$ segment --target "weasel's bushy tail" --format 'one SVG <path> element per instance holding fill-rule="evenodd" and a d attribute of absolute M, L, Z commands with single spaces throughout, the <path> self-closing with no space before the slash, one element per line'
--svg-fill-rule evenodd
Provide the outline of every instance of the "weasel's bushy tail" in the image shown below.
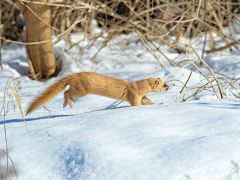
<path fill-rule="evenodd" d="M 30 103 L 26 112 L 26 116 L 27 115 L 31 113 L 49 101 L 53 98 L 60 92 L 69 84 L 68 81 L 69 77 L 68 76 L 59 80 L 55 83 L 46 89 L 41 95 L 37 97 Z"/>

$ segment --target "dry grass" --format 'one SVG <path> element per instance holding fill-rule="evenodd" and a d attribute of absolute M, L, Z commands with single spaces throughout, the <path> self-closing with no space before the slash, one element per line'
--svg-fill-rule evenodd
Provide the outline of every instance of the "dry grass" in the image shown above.
<path fill-rule="evenodd" d="M 103 36 L 103 32 L 107 32 L 112 37 L 119 34 L 126 33 L 137 32 L 141 41 L 143 40 L 149 43 L 153 42 L 159 45 L 164 44 L 171 46 L 177 44 L 179 37 L 186 37 L 191 40 L 201 35 L 205 35 L 202 32 L 216 33 L 225 40 L 228 48 L 236 45 L 239 41 L 224 33 L 223 28 L 228 26 L 231 33 L 234 23 L 239 23 L 240 21 L 237 15 L 240 11 L 239 7 L 240 3 L 238 3 L 233 0 L 230 1 L 190 0 L 185 1 L 181 0 L 174 1 L 170 0 L 152 0 L 134 1 L 126 0 L 122 1 L 112 0 L 65 0 L 51 1 L 54 3 L 44 3 L 26 0 L 18 1 L 30 10 L 28 3 L 43 4 L 52 7 L 52 22 L 47 26 L 51 27 L 57 39 L 64 39 L 67 43 L 65 50 L 68 50 L 75 46 L 79 46 L 79 43 L 73 43 L 70 38 L 71 33 L 84 32 L 88 39 L 109 38 Z M 5 39 L 14 40 L 21 38 L 23 34 L 21 30 L 22 26 L 16 24 L 17 20 L 25 21 L 21 18 L 19 10 L 17 10 L 18 6 L 17 1 L 3 0 L 2 18 L 3 24 L 3 32 L 4 42 L 12 42 Z M 102 32 L 98 34 L 92 34 L 93 26 L 93 20 L 97 20 L 98 25 L 102 27 Z M 236 43 L 231 45 L 230 40 Z M 7 28 L 11 28 L 11 34 Z M 39 21 L 45 21 L 39 18 Z M 18 29 L 14 27 L 17 25 Z M 11 11 L 8 10 L 10 7 Z M 173 46 L 172 48 L 177 49 Z"/>
<path fill-rule="evenodd" d="M 1 164 L 1 160 L 4 159 L 4 156 L 11 161 L 12 165 L 11 167 L 8 167 L 8 165 L 6 166 L 1 166 L 0 169 L 0 179 L 5 180 L 7 180 L 9 177 L 10 179 L 11 180 L 13 179 L 11 177 L 15 176 L 16 178 L 17 179 L 18 179 L 17 172 L 13 161 L 9 155 L 6 151 L 0 149 L 0 162 Z"/>
<path fill-rule="evenodd" d="M 10 110 L 10 106 L 12 106 L 14 111 L 15 111 L 16 105 L 16 101 L 18 106 L 26 127 L 27 131 L 28 131 L 27 127 L 22 110 L 21 105 L 17 91 L 21 90 L 21 83 L 18 79 L 17 77 L 16 79 L 11 77 L 10 77 L 7 82 L 5 86 L 3 103 L 2 106 L 0 114 L 0 116 L 3 116 L 4 123 L 5 143 L 6 145 L 5 150 L 0 149 L 1 154 L 0 155 L 0 164 L 2 160 L 3 162 L 3 156 L 6 156 L 6 167 L 5 165 L 2 169 L 0 166 L 0 179 L 8 179 L 8 177 L 15 176 L 18 180 L 17 172 L 12 159 L 10 158 L 9 154 L 9 150 L 7 136 L 6 116 Z M 12 165 L 9 169 L 9 159 L 10 160 Z M 14 95 L 13 97 L 9 90 L 10 89 L 11 89 Z"/>
<path fill-rule="evenodd" d="M 212 70 L 204 60 L 204 53 L 211 53 L 233 48 L 239 50 L 240 41 L 231 36 L 234 30 L 234 24 L 239 24 L 240 3 L 233 0 L 169 0 L 145 0 L 139 1 L 123 0 L 124 1 L 113 0 L 52 0 L 51 3 L 44 3 L 35 1 L 21 0 L 19 2 L 29 9 L 29 3 L 44 4 L 51 7 L 52 11 L 51 24 L 47 25 L 51 27 L 57 41 L 62 40 L 66 41 L 65 51 L 68 51 L 74 47 L 79 47 L 79 53 L 75 59 L 81 71 L 84 71 L 78 62 L 85 40 L 89 39 L 88 50 L 102 39 L 102 45 L 96 53 L 91 58 L 93 68 L 96 58 L 101 50 L 108 46 L 116 46 L 120 49 L 130 43 L 131 39 L 113 44 L 112 41 L 118 34 L 127 34 L 132 33 L 132 38 L 139 39 L 136 43 L 142 43 L 145 47 L 162 67 L 166 68 L 162 61 L 156 54 L 157 51 L 168 61 L 171 66 L 182 68 L 181 63 L 177 63 L 166 55 L 162 49 L 162 45 L 168 45 L 168 51 L 175 51 L 179 53 L 184 53 L 188 56 L 190 50 L 195 53 L 200 63 L 193 63 L 189 57 L 188 60 L 193 67 L 188 79 L 183 83 L 183 87 L 180 93 L 185 93 L 185 87 L 192 90 L 198 87 L 200 88 L 196 91 L 193 96 L 205 90 L 211 89 L 219 99 L 226 97 L 224 88 L 227 80 L 228 82 L 228 89 L 233 86 L 229 83 L 238 81 L 228 78 L 224 80 L 225 84 L 221 80 L 222 76 Z M 40 44 L 45 42 L 38 42 L 30 43 L 15 41 L 17 37 L 20 41 L 23 34 L 19 25 L 18 30 L 14 29 L 17 19 L 21 18 L 18 8 L 18 1 L 7 0 L 3 0 L 2 16 L 3 30 L 3 45 L 11 42 L 28 45 L 33 44 Z M 189 80 L 195 68 L 205 78 L 207 86 L 202 87 L 197 86 L 191 88 L 187 86 Z M 198 54 L 191 44 L 192 41 L 202 37 L 205 39 L 202 54 Z M 84 39 L 77 43 L 73 43 L 70 38 L 72 33 L 79 33 L 84 34 Z M 215 47 L 217 37 L 213 37 L 213 32 L 224 41 L 226 45 L 219 48 Z M 93 34 L 93 22 L 95 19 L 101 28 L 101 33 Z M 209 77 L 202 73 L 202 68 L 206 69 L 213 75 Z M 209 41 L 211 49 L 205 51 L 205 44 Z M 223 28 L 228 28 L 230 33 L 225 33 Z M 183 102 L 191 97 L 184 97 Z M 9 36 L 9 28 L 13 30 Z M 183 37 L 189 41 L 183 42 Z M 183 43 L 187 48 L 181 48 Z M 39 22 L 44 20 L 39 18 Z M 236 97 L 240 97 L 237 92 Z M 52 39 L 46 40 L 51 41 Z"/>
<path fill-rule="evenodd" d="M 14 94 L 15 97 L 15 101 L 16 100 L 21 114 L 25 125 L 28 132 L 29 133 L 25 120 L 23 111 L 22 110 L 21 104 L 19 98 L 18 94 L 17 93 L 14 88 L 10 87 Z"/>

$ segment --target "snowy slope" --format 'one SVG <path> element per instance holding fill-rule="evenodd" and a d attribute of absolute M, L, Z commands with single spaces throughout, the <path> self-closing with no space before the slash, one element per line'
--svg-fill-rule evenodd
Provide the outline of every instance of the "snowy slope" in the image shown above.
<path fill-rule="evenodd" d="M 26 121 L 30 136 L 29 136 L 18 109 L 9 105 L 9 111 L 5 117 L 9 150 L 9 154 L 13 161 L 18 172 L 19 179 L 27 180 L 70 179 L 122 179 L 191 180 L 221 180 L 240 179 L 240 100 L 228 94 L 229 99 L 218 100 L 212 92 L 205 91 L 199 95 L 199 100 L 191 99 L 185 103 L 180 103 L 182 96 L 180 92 L 182 84 L 174 81 L 169 83 L 173 90 L 167 92 L 147 95 L 155 104 L 164 103 L 160 105 L 130 107 L 125 101 L 116 108 L 113 107 L 120 101 L 91 94 L 76 100 L 73 108 L 62 108 L 63 98 L 62 92 L 46 105 L 50 112 L 41 108 L 26 117 Z M 2 49 L 3 71 L 0 71 L 0 102 L 3 102 L 5 84 L 10 76 L 17 78 L 21 83 L 21 91 L 18 92 L 21 97 L 21 104 L 25 111 L 28 104 L 33 98 L 58 79 L 71 73 L 80 71 L 74 60 L 78 53 L 78 49 L 73 49 L 67 53 L 63 53 L 64 43 L 60 41 L 55 47 L 56 56 L 61 54 L 63 62 L 63 69 L 57 77 L 45 82 L 36 82 L 29 79 L 26 75 L 27 64 L 24 46 L 12 45 L 11 50 Z M 134 81 L 154 76 L 156 61 L 150 53 L 141 45 L 136 45 L 134 41 L 127 47 L 119 50 L 118 47 L 107 47 L 100 52 L 93 65 L 93 71 L 109 76 L 119 78 L 130 81 Z M 203 57 L 213 70 L 227 75 L 233 78 L 240 78 L 240 53 L 236 50 L 230 52 L 226 50 L 221 54 L 210 54 Z M 85 48 L 79 60 L 81 67 L 86 71 L 90 71 L 92 66 L 90 59 L 97 51 L 101 44 L 101 42 L 89 50 Z M 162 70 L 159 65 L 155 76 L 161 78 L 178 69 L 170 66 L 168 62 L 158 54 L 160 58 L 168 68 Z M 176 79 L 185 82 L 190 74 L 190 69 L 184 69 L 167 78 L 165 81 Z M 6 150 L 4 131 L 4 118 L 3 114 L 0 118 L 0 149 Z M 166 52 L 168 57 L 175 58 L 176 62 L 186 59 L 186 55 L 178 55 L 172 52 Z M 192 76 L 189 85 L 193 85 L 199 82 L 202 78 L 196 70 Z M 0 160 L 2 166 L 6 166 L 6 156 Z M 193 60 L 197 57 L 193 54 L 189 54 Z M 120 40 L 129 36 L 118 36 Z M 83 37 L 79 36 L 75 37 L 76 41 Z"/>
<path fill-rule="evenodd" d="M 93 112 L 80 114 L 38 115 L 37 117 L 27 118 L 27 124 L 31 135 L 30 139 L 23 124 L 18 122 L 18 119 L 11 119 L 7 126 L 9 147 L 11 147 L 10 154 L 15 163 L 20 175 L 24 179 L 143 179 L 160 179 L 164 180 L 169 179 L 217 179 L 239 179 L 240 177 L 238 165 L 240 161 L 239 148 L 240 141 L 239 124 L 239 104 L 225 102 L 220 104 L 215 102 L 187 103 L 179 105 L 128 107 L 113 109 L 98 110 Z"/>

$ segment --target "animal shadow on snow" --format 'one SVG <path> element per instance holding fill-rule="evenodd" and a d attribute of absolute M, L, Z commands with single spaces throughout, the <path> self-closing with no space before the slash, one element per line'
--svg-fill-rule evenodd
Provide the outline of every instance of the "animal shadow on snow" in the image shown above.
<path fill-rule="evenodd" d="M 48 119 L 60 117 L 75 116 L 73 115 L 53 115 L 51 116 L 45 116 L 33 118 L 25 118 L 25 121 L 33 121 L 45 119 Z M 15 123 L 22 122 L 24 121 L 20 118 L 21 119 L 12 119 L 6 120 L 6 124 L 11 123 Z M 4 122 L 3 119 L 1 122 L 0 120 L 0 125 L 5 123 Z"/>
<path fill-rule="evenodd" d="M 25 118 L 25 121 L 34 121 L 38 120 L 49 119 L 61 117 L 66 117 L 70 116 L 79 115 L 79 114 L 71 114 L 67 115 L 52 115 L 44 116 L 33 118 Z M 113 107 L 120 101 L 116 101 L 114 102 L 110 105 L 106 107 L 103 109 L 97 109 L 89 112 L 81 113 L 80 114 L 91 113 L 94 112 L 108 110 L 113 109 L 124 108 L 129 107 L 127 106 L 114 107 L 116 108 Z M 20 118 L 21 119 L 12 119 L 6 120 L 6 124 L 11 123 L 15 123 L 22 122 L 24 121 Z M 4 124 L 4 122 L 2 119 L 0 122 L 0 126 L 2 124 Z"/>

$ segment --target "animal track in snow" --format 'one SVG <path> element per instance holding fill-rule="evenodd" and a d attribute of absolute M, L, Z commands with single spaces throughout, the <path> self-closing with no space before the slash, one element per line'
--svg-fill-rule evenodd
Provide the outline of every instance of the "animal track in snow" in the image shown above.
<path fill-rule="evenodd" d="M 81 172 L 84 170 L 86 161 L 86 156 L 84 152 L 80 149 L 72 149 L 70 148 L 66 150 L 63 156 L 63 158 L 65 161 L 66 168 L 67 170 L 68 178 L 72 179 L 79 178 L 81 176 Z"/>
<path fill-rule="evenodd" d="M 189 175 L 187 174 L 183 174 L 185 175 L 181 175 L 178 179 L 177 177 L 177 180 L 190 180 L 191 179 Z"/>
<path fill-rule="evenodd" d="M 232 171 L 233 172 L 229 175 L 229 179 L 234 179 L 238 177 L 240 177 L 239 173 L 240 171 L 238 163 L 237 163 L 233 161 L 231 161 L 230 164 Z"/>

